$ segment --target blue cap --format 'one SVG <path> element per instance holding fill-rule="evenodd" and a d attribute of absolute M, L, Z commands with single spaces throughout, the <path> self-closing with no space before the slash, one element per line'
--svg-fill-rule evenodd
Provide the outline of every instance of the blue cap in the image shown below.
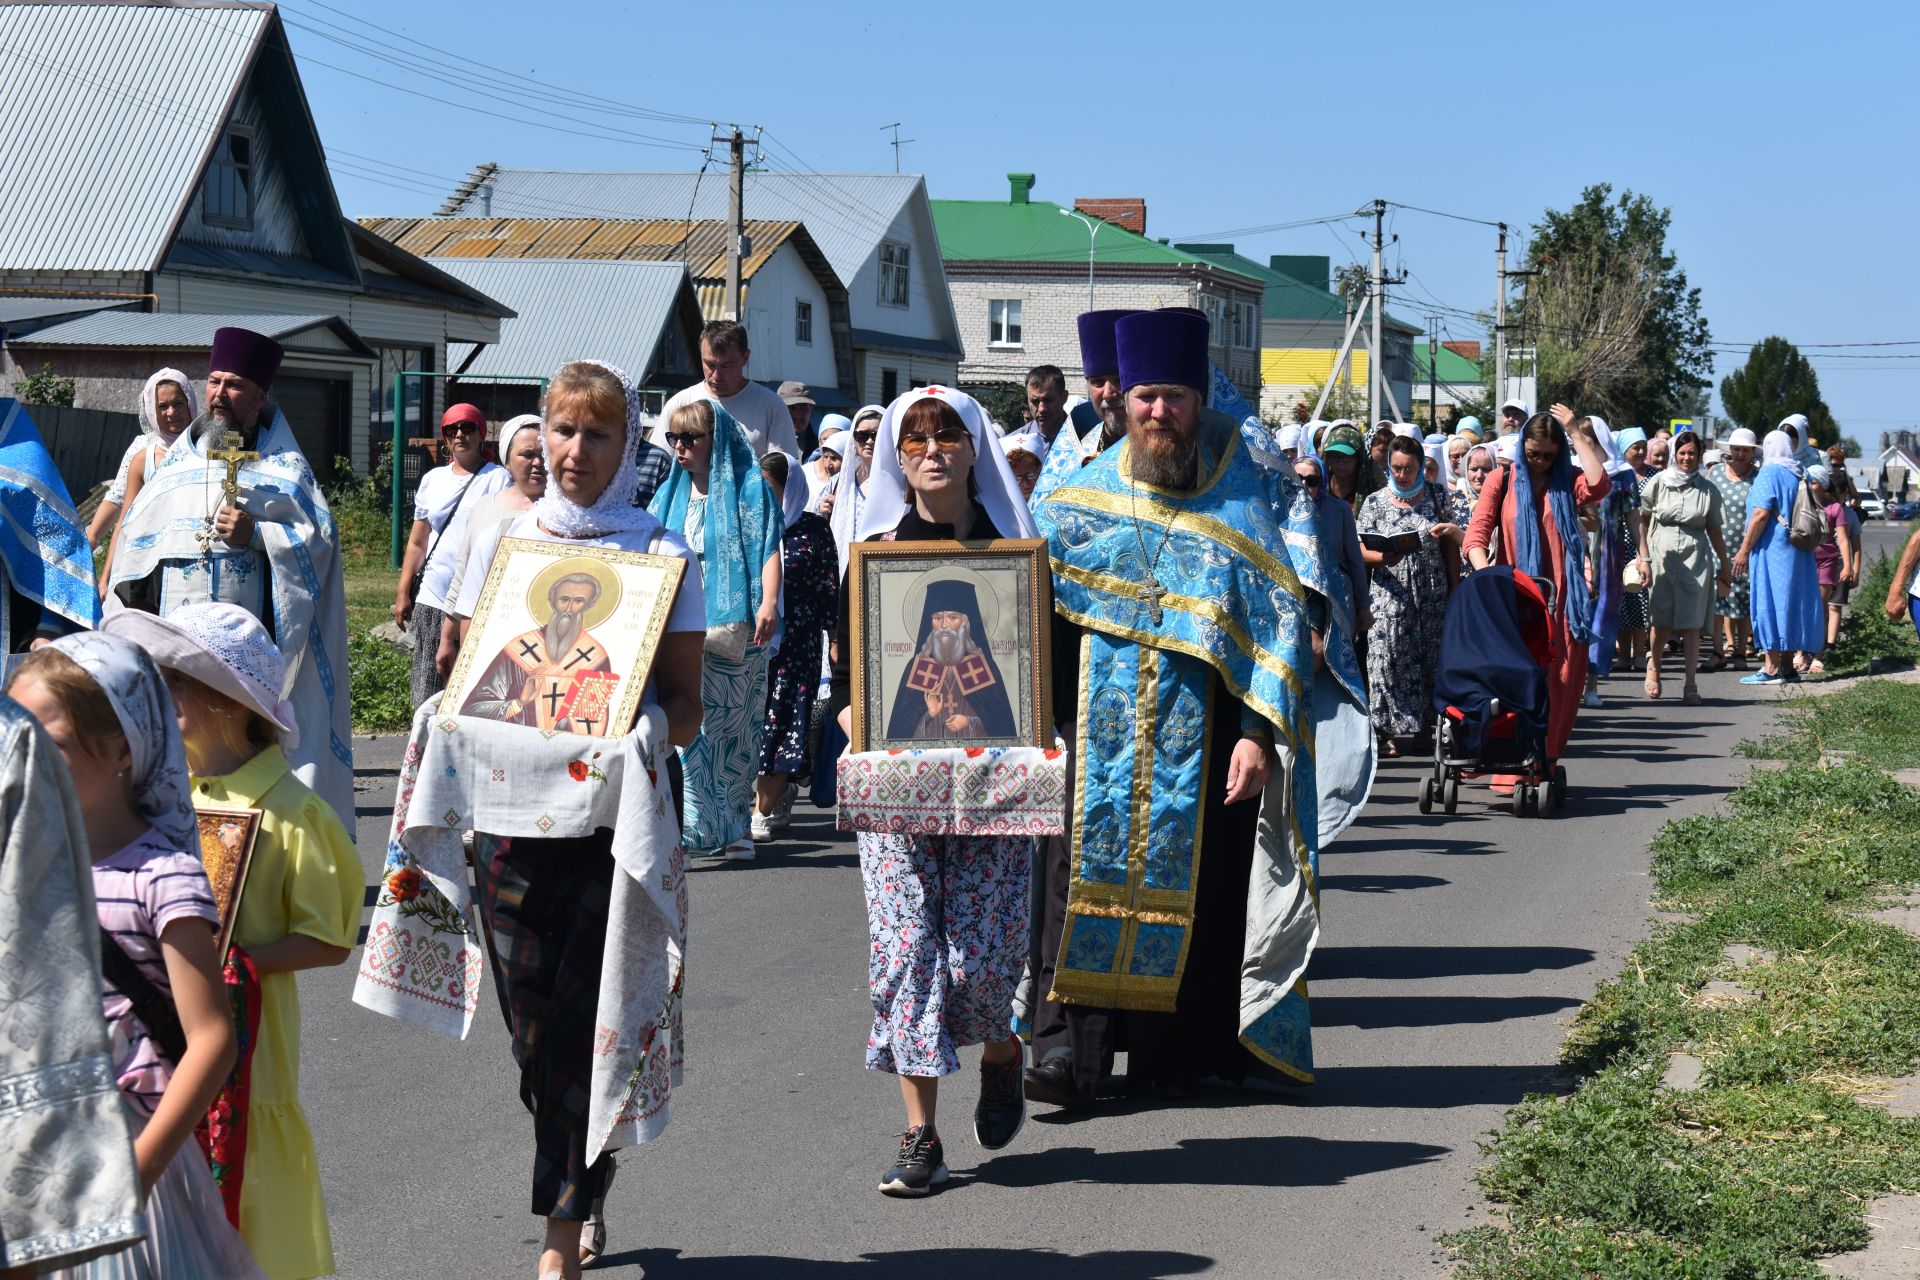
<path fill-rule="evenodd" d="M 1085 312 L 1077 318 L 1083 371 L 1089 379 L 1101 375 L 1117 375 L 1119 371 L 1115 325 L 1123 317 L 1139 314 L 1137 309 L 1118 309 Z"/>

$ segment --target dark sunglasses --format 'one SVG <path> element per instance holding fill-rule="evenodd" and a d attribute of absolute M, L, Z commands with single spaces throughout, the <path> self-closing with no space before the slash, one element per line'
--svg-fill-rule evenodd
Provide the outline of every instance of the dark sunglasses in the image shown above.
<path fill-rule="evenodd" d="M 1321 483 L 1320 476 L 1315 475 L 1300 478 L 1300 483 L 1309 490 L 1317 490 Z"/>
<path fill-rule="evenodd" d="M 664 439 L 670 447 L 678 447 L 683 445 L 689 448 L 693 447 L 696 442 L 708 438 L 710 433 L 706 432 L 674 432 L 670 431 L 664 434 Z"/>
<path fill-rule="evenodd" d="M 468 422 L 459 422 L 442 427 L 444 435 L 448 436 L 472 434 L 478 434 L 484 431 L 484 427 Z"/>
<path fill-rule="evenodd" d="M 857 443 L 864 444 L 872 443 L 877 437 L 877 429 L 857 430 L 853 433 L 853 437 Z"/>

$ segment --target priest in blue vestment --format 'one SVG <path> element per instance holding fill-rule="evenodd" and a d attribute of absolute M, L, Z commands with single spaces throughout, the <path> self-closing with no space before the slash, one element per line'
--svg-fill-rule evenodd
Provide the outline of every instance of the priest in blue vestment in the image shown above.
<path fill-rule="evenodd" d="M 1312 1081 L 1311 1029 L 1303 975 L 1319 935 L 1317 849 L 1348 823 L 1372 784 L 1373 742 L 1352 641 L 1350 597 L 1333 578 L 1312 501 L 1263 435 L 1206 406 L 1209 331 L 1204 315 L 1182 308 L 1120 317 L 1114 326 L 1129 423 L 1124 440 L 1074 472 L 1034 512 L 1054 571 L 1056 717 L 1071 749 L 1074 791 L 1068 836 L 1050 841 L 1036 887 L 1030 1023 L 1037 1065 L 1028 1071 L 1028 1098 L 1066 1106 L 1089 1106 L 1121 1049 L 1131 1078 L 1168 1097 L 1186 1096 L 1206 1076 Z"/>

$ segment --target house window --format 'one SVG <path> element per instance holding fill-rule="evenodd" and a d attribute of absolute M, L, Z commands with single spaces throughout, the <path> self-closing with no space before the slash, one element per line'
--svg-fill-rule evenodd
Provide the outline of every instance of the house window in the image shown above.
<path fill-rule="evenodd" d="M 795 309 L 795 342 L 799 345 L 811 345 L 813 338 L 813 319 L 811 302 L 806 300 L 796 300 Z"/>
<path fill-rule="evenodd" d="M 1202 295 L 1202 308 L 1209 322 L 1210 342 L 1216 345 L 1225 345 L 1229 336 L 1225 330 L 1225 321 L 1221 299 L 1210 295 Z"/>
<path fill-rule="evenodd" d="M 989 344 L 995 346 L 1019 346 L 1022 342 L 1022 301 L 1017 299 L 1007 300 L 989 300 Z"/>
<path fill-rule="evenodd" d="M 253 136 L 250 131 L 236 126 L 228 129 L 219 140 L 207 170 L 203 188 L 203 216 L 208 225 L 238 229 L 252 229 Z"/>
<path fill-rule="evenodd" d="M 898 387 L 899 377 L 898 371 L 893 369 L 883 369 L 881 379 L 881 390 L 880 401 L 884 404 L 891 404 L 899 395 Z"/>
<path fill-rule="evenodd" d="M 880 252 L 879 304 L 908 307 L 910 250 L 908 245 L 889 241 L 881 243 Z"/>

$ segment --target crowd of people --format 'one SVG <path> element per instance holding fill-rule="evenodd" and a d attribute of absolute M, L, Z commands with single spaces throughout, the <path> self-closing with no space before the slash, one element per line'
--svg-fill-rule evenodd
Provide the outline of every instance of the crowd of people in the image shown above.
<path fill-rule="evenodd" d="M 1745 684 L 1782 684 L 1814 671 L 1861 565 L 1844 470 L 1813 454 L 1798 414 L 1761 440 L 1738 430 L 1713 458 L 1695 433 L 1648 435 L 1563 406 L 1502 405 L 1497 428 L 1313 421 L 1273 431 L 1215 405 L 1206 316 L 1175 308 L 1081 316 L 1082 395 L 1051 365 L 1031 371 L 1022 423 L 1002 426 L 969 394 L 935 385 L 820 421 L 807 387 L 753 382 L 745 327 L 716 320 L 700 336 L 702 378 L 650 417 L 629 375 L 595 359 L 555 370 L 540 411 L 493 424 L 470 403 L 441 415 L 444 461 L 419 479 L 391 616 L 413 643 L 414 739 L 402 768 L 379 908 L 490 969 L 533 1129 L 530 1209 L 545 1222 L 536 1274 L 570 1278 L 606 1251 L 614 1152 L 658 1134 L 679 1072 L 687 859 L 751 860 L 787 830 L 797 795 L 829 806 L 856 724 L 855 545 L 1040 539 L 1052 571 L 1045 740 L 1073 803 L 1028 815 L 1046 835 L 926 828 L 858 830 L 872 997 L 865 1065 L 899 1079 L 905 1129 L 877 1186 L 891 1196 L 925 1196 L 949 1176 L 937 1102 L 965 1047 L 981 1045 L 971 1130 L 986 1151 L 1012 1143 L 1031 1105 L 1094 1109 L 1122 1051 L 1131 1083 L 1166 1101 L 1190 1097 L 1204 1077 L 1312 1082 L 1311 1009 L 1301 978 L 1318 936 L 1317 855 L 1365 803 L 1376 765 L 1433 735 L 1435 673 L 1448 598 L 1463 577 L 1507 564 L 1549 587 L 1550 758 L 1619 664 L 1655 699 L 1673 646 L 1694 703 L 1699 669 L 1760 662 Z M 87 530 L 23 411 L 0 421 L 0 623 L 7 635 L 0 826 L 0 1074 L 65 1092 L 14 1123 L 10 1145 L 80 1167 L 64 1197 L 31 1197 L 0 1167 L 1 1275 L 313 1277 L 333 1269 L 326 1211 L 299 1091 L 299 971 L 348 961 L 366 888 L 354 841 L 341 545 L 328 505 L 270 392 L 283 353 L 262 334 L 221 329 L 203 388 L 176 368 L 155 372 L 141 396 L 142 429 Z M 561 684 L 593 578 L 513 655 L 493 660 L 458 707 L 442 703 L 506 539 L 669 556 L 684 563 L 633 729 L 579 760 L 583 729 L 534 692 Z M 200 851 L 209 811 L 259 815 L 244 897 L 225 922 Z M 901 767 L 951 778 L 985 721 L 928 700 L 922 750 Z M 403 980 L 367 947 L 355 999 L 403 1017 Z M 979 627 L 971 589 L 928 588 L 927 611 Z M 472 979 L 431 1015 L 464 1031 Z M 551 797 L 549 768 L 589 785 L 575 804 Z M 1895 615 L 1920 564 L 1920 537 L 1904 557 Z"/>

